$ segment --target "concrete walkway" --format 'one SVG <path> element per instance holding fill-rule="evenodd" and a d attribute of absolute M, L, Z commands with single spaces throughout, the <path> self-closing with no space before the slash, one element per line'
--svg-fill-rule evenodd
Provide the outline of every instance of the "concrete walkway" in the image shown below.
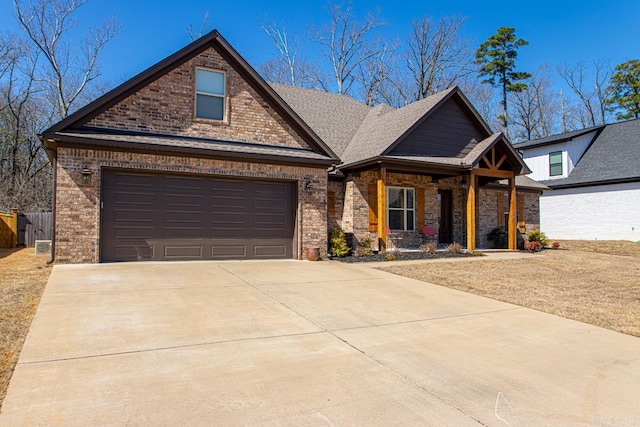
<path fill-rule="evenodd" d="M 385 273 L 368 267 L 329 262 L 272 261 L 268 262 L 205 262 L 55 266 L 24 347 L 0 415 L 0 425 L 331 425 L 493 425 L 497 426 L 544 425 L 640 425 L 640 339 L 528 309 Z"/>

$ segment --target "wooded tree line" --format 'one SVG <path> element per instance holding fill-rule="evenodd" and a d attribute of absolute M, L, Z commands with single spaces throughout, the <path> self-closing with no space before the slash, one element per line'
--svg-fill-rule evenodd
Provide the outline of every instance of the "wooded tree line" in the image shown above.
<path fill-rule="evenodd" d="M 84 38 L 79 40 L 70 38 L 70 31 L 76 24 L 75 12 L 88 0 L 14 0 L 14 10 L 20 29 L 18 33 L 0 32 L 0 209 L 17 208 L 22 211 L 51 211 L 53 172 L 49 160 L 37 136 L 43 130 L 106 91 L 106 86 L 97 80 L 100 75 L 99 54 L 105 44 L 120 30 L 114 19 L 107 21 L 100 27 L 87 31 Z"/>
<path fill-rule="evenodd" d="M 319 26 L 309 25 L 303 33 L 292 33 L 284 23 L 264 22 L 260 25 L 276 47 L 276 56 L 259 66 L 259 70 L 268 81 L 350 95 L 370 105 L 386 103 L 397 108 L 424 98 L 454 85 L 459 86 L 493 129 L 505 131 L 513 142 L 545 137 L 554 134 L 640 116 L 640 61 L 632 60 L 614 67 L 604 60 L 559 65 L 555 68 L 545 63 L 533 70 L 523 71 L 517 68 L 518 51 L 529 43 L 516 37 L 514 28 L 504 27 L 478 46 L 462 35 L 466 18 L 458 16 L 446 17 L 436 20 L 426 16 L 409 23 L 409 35 L 403 40 L 391 40 L 382 36 L 381 30 L 386 23 L 379 13 L 369 13 L 362 17 L 357 17 L 350 4 L 344 5 L 330 4 L 325 23 Z M 568 86 L 568 91 L 557 90 L 554 83 L 558 76 Z"/>
<path fill-rule="evenodd" d="M 463 36 L 464 17 L 455 16 L 435 20 L 425 16 L 408 24 L 409 36 L 402 40 L 389 40 L 381 35 L 385 23 L 379 13 L 370 13 L 358 18 L 350 5 L 330 4 L 325 22 L 318 26 L 309 25 L 304 33 L 292 33 L 284 24 L 265 22 L 260 25 L 275 45 L 277 55 L 257 68 L 268 81 L 350 95 L 370 105 L 385 103 L 398 108 L 455 85 L 459 86 L 494 130 L 509 129 L 509 137 L 515 141 L 538 138 L 556 133 L 639 116 L 640 112 L 640 61 L 628 61 L 613 68 L 605 61 L 562 65 L 554 70 L 548 63 L 528 71 L 517 70 L 517 51 L 528 43 L 516 37 L 514 28 L 502 28 L 479 47 Z M 22 211 L 46 211 L 52 208 L 52 169 L 37 134 L 109 89 L 100 79 L 100 51 L 118 32 L 120 27 L 114 19 L 107 20 L 99 27 L 87 30 L 81 39 L 70 34 L 77 23 L 75 12 L 89 0 L 13 0 L 15 13 L 20 29 L 17 33 L 0 32 L 0 209 L 18 208 Z M 562 93 L 554 88 L 554 72 L 568 85 L 570 93 Z M 193 40 L 195 31 L 190 26 L 187 33 Z M 206 17 L 198 35 L 203 34 L 207 21 Z"/>

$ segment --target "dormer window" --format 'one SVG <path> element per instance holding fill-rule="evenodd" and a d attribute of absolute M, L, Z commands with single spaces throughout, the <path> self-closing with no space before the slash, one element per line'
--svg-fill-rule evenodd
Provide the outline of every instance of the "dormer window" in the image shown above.
<path fill-rule="evenodd" d="M 549 154 L 549 175 L 553 177 L 554 176 L 559 176 L 563 175 L 563 170 L 562 151 L 554 152 Z"/>
<path fill-rule="evenodd" d="M 197 68 L 196 71 L 196 100 L 195 117 L 200 118 L 224 121 L 225 103 L 225 74 L 222 72 Z"/>

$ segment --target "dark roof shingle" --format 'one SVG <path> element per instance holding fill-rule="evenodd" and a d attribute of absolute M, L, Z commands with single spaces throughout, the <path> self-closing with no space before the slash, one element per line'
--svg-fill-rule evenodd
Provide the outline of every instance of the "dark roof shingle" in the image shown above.
<path fill-rule="evenodd" d="M 575 186 L 616 181 L 635 180 L 640 180 L 640 119 L 606 125 L 595 139 L 567 178 L 542 181 L 546 185 L 553 188 L 563 186 Z"/>

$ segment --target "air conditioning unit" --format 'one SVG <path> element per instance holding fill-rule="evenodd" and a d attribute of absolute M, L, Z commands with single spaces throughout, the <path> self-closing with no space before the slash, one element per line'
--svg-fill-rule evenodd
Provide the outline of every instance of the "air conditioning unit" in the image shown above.
<path fill-rule="evenodd" d="M 35 243 L 35 253 L 36 255 L 43 254 L 51 254 L 51 250 L 52 242 L 51 240 L 36 240 Z"/>

